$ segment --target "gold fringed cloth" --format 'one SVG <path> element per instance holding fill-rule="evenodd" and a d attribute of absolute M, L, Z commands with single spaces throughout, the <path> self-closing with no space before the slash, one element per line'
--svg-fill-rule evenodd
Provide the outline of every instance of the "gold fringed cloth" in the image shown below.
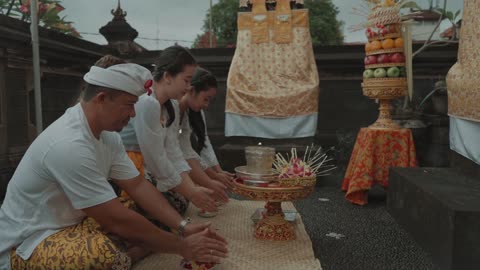
<path fill-rule="evenodd" d="M 314 135 L 317 123 L 319 80 L 309 29 L 308 9 L 290 10 L 289 1 L 277 1 L 276 11 L 265 11 L 265 1 L 254 1 L 252 12 L 239 12 L 238 17 L 238 33 L 236 50 L 230 68 L 227 82 L 226 117 L 225 132 L 226 136 L 247 136 L 273 138 L 305 137 Z"/>
<path fill-rule="evenodd" d="M 464 0 L 464 5 L 461 31 L 457 62 L 450 70 L 447 77 L 448 93 L 448 99 L 449 115 L 468 120 L 480 122 L 480 77 L 477 72 L 480 68 L 480 28 L 478 27 L 480 24 L 480 1 Z"/>
<path fill-rule="evenodd" d="M 450 148 L 460 154 L 470 159 L 480 165 L 480 146 L 478 143 L 478 134 L 480 134 L 480 77 L 478 73 L 480 66 L 480 26 L 480 1 L 474 0 L 464 0 L 463 5 L 462 25 L 460 31 L 460 36 L 457 63 L 450 70 L 447 76 L 448 100 L 448 113 L 450 117 Z"/>

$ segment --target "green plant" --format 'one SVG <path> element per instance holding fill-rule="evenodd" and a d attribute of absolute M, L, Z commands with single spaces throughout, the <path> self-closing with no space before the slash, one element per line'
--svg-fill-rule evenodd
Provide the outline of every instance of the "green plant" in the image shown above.
<path fill-rule="evenodd" d="M 311 37 L 313 45 L 327 45 L 342 44 L 344 37 L 342 32 L 343 22 L 337 19 L 338 9 L 334 4 L 332 0 L 304 0 L 304 6 L 309 10 L 310 28 Z M 227 47 L 232 46 L 236 43 L 237 33 L 237 14 L 239 10 L 239 4 L 238 0 L 219 0 L 208 12 L 204 20 L 204 24 L 202 29 L 204 33 L 198 35 L 192 47 L 197 47 L 203 35 L 210 31 L 210 16 L 212 16 L 212 31 L 215 35 L 218 47 Z"/>
<path fill-rule="evenodd" d="M 440 94 L 446 94 L 447 92 L 447 86 L 445 81 L 443 80 L 439 80 L 441 81 L 437 81 L 434 86 L 434 89 L 427 94 L 422 100 L 419 104 L 418 108 L 422 108 L 422 107 L 427 100 L 435 94 L 437 93 Z"/>
<path fill-rule="evenodd" d="M 76 37 L 80 37 L 80 35 L 73 26 L 71 22 L 66 20 L 65 16 L 60 17 L 60 13 L 65 9 L 60 3 L 60 1 L 55 0 L 38 0 L 37 10 L 38 10 L 39 25 L 49 29 L 51 29 L 65 33 Z M 21 0 L 0 0 L 0 14 L 16 18 L 23 21 L 30 22 L 31 18 L 30 9 L 30 0 L 23 1 Z"/>

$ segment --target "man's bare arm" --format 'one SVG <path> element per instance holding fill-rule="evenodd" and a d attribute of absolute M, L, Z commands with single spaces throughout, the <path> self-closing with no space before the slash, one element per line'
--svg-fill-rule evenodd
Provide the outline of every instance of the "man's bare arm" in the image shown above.
<path fill-rule="evenodd" d="M 118 199 L 114 199 L 107 202 L 94 206 L 88 208 L 82 209 L 86 214 L 96 220 L 103 229 L 111 233 L 115 234 L 132 243 L 149 249 L 155 252 L 174 253 L 180 254 L 181 250 L 181 242 L 176 236 L 169 232 L 163 231 L 150 222 L 144 217 L 134 211 L 129 209 L 122 205 Z"/>
<path fill-rule="evenodd" d="M 142 177 L 139 176 L 131 180 L 114 180 L 115 183 L 121 188 L 126 191 L 135 202 L 139 206 L 154 218 L 173 229 L 177 229 L 183 219 L 177 211 L 171 206 L 167 200 L 159 190 L 149 182 Z"/>

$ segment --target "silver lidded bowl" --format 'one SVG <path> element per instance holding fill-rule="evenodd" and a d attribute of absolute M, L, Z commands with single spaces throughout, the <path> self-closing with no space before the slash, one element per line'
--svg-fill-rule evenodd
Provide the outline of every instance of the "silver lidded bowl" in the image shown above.
<path fill-rule="evenodd" d="M 257 146 L 249 146 L 245 148 L 246 168 L 246 172 L 253 174 L 272 174 L 272 166 L 274 161 L 275 155 L 275 149 L 271 147 Z"/>
<path fill-rule="evenodd" d="M 271 170 L 266 173 L 252 173 L 247 170 L 247 166 L 239 166 L 235 168 L 235 170 L 236 176 L 244 181 L 252 180 L 253 181 L 259 181 L 268 182 L 272 181 L 277 180 L 278 174 L 271 168 L 269 169 Z"/>

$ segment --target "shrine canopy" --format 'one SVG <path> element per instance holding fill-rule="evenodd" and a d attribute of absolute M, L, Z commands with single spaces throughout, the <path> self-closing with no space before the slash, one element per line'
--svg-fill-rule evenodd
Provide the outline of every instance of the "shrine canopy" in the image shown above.
<path fill-rule="evenodd" d="M 243 136 L 267 138 L 293 138 L 314 136 L 317 124 L 319 85 L 319 78 L 314 56 L 309 28 L 308 9 L 290 9 L 290 0 L 276 1 L 275 9 L 267 11 L 264 0 L 253 1 L 252 11 L 238 13 L 238 33 L 236 49 L 230 68 L 227 81 L 225 136 Z"/>

